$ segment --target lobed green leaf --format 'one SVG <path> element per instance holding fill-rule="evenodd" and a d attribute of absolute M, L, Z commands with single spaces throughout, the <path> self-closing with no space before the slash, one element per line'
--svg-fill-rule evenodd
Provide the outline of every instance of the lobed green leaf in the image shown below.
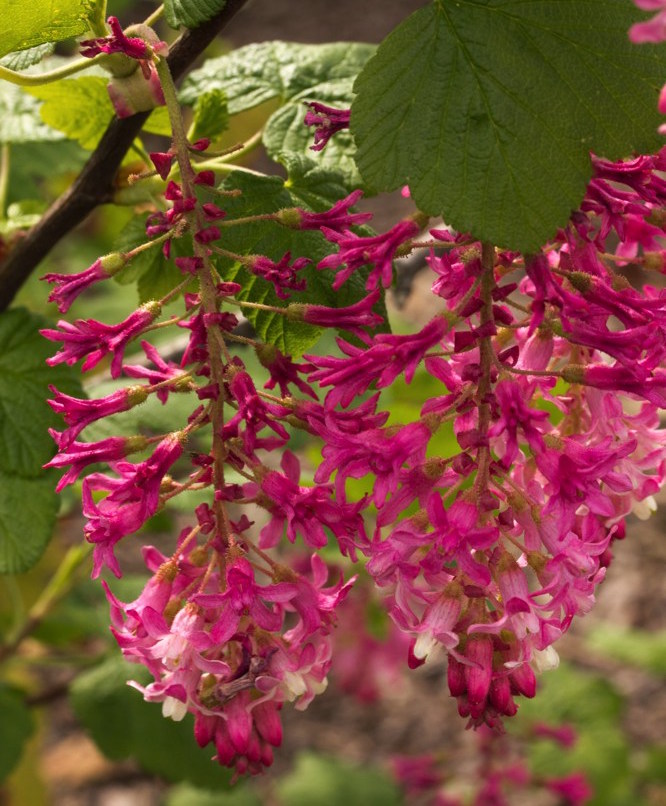
<path fill-rule="evenodd" d="M 387 773 L 373 766 L 355 766 L 346 762 L 308 752 L 299 755 L 294 770 L 279 781 L 278 788 L 281 803 L 287 806 L 308 806 L 315 803 L 319 806 L 364 806 L 368 804 L 382 804 L 382 806 L 398 806 L 403 800 L 396 784 Z"/>
<path fill-rule="evenodd" d="M 44 58 L 51 55 L 56 45 L 50 41 L 36 46 L 8 54 L 0 59 L 0 66 L 15 71 L 21 71 L 32 65 L 37 64 Z"/>
<path fill-rule="evenodd" d="M 57 42 L 67 38 L 82 35 L 89 29 L 91 20 L 97 18 L 106 3 L 101 0 L 31 0 L 27 3 L 23 0 L 5 0 L 2 27 L 0 31 L 0 56 L 19 51 L 49 42 Z"/>
<path fill-rule="evenodd" d="M 222 90 L 214 89 L 200 96 L 195 103 L 193 121 L 190 139 L 193 143 L 202 138 L 216 139 L 229 127 L 229 116 L 226 95 Z"/>
<path fill-rule="evenodd" d="M 202 94 L 215 90 L 224 91 L 227 97 L 229 113 L 233 115 L 277 97 L 283 104 L 294 98 L 307 96 L 311 100 L 317 100 L 321 87 L 341 79 L 354 79 L 374 51 L 374 45 L 342 42 L 320 45 L 305 45 L 298 43 L 275 41 L 248 45 L 223 56 L 208 60 L 197 70 L 192 71 L 185 80 L 179 95 L 181 102 L 192 106 Z"/>
<path fill-rule="evenodd" d="M 39 102 L 27 94 L 17 86 L 5 81 L 0 81 L 0 143 L 17 143 L 49 142 L 63 140 L 63 134 L 46 124 L 40 116 L 40 106 Z"/>
<path fill-rule="evenodd" d="M 178 28 L 182 26 L 191 29 L 197 28 L 203 23 L 211 19 L 222 10 L 226 4 L 226 0 L 165 0 L 164 9 L 166 21 L 173 28 Z"/>
<path fill-rule="evenodd" d="M 43 102 L 40 111 L 42 120 L 52 128 L 62 133 L 69 139 L 76 141 L 84 148 L 90 150 L 94 149 L 114 114 L 113 107 L 106 88 L 109 80 L 100 76 L 85 76 L 77 78 L 61 80 L 57 82 L 29 88 L 26 91 Z"/>
<path fill-rule="evenodd" d="M 63 365 L 52 369 L 44 362 L 53 352 L 53 345 L 42 337 L 37 330 L 47 322 L 23 309 L 11 309 L 0 314 L 0 443 L 3 447 L 0 458 L 0 573 L 17 573 L 27 570 L 39 559 L 51 536 L 58 507 L 58 498 L 54 491 L 55 480 L 52 474 L 45 474 L 41 468 L 53 455 L 55 449 L 47 428 L 62 425 L 45 400 L 49 395 L 48 385 L 53 384 L 66 393 L 80 394 L 80 387 L 71 369 Z"/>
<path fill-rule="evenodd" d="M 52 534 L 59 506 L 59 497 L 54 491 L 57 474 L 45 474 L 43 478 L 28 478 L 10 475 L 0 470 L 0 574 L 16 574 L 25 572 L 37 563 L 47 546 Z"/>
<path fill-rule="evenodd" d="M 391 190 L 408 183 L 415 203 L 426 213 L 442 216 L 453 227 L 505 247 L 532 251 L 548 240 L 579 205 L 591 173 L 589 151 L 614 159 L 659 149 L 661 143 L 656 131 L 660 119 L 655 106 L 664 77 L 663 51 L 652 45 L 633 46 L 626 31 L 641 15 L 632 3 L 621 0 L 463 0 L 452 2 L 435 0 L 402 23 L 381 45 L 356 81 L 351 126 L 358 149 L 356 159 L 364 180 L 380 190 Z"/>

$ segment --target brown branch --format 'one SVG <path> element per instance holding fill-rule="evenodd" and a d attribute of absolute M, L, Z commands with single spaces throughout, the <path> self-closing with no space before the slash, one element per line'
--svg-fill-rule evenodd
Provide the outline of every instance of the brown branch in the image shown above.
<path fill-rule="evenodd" d="M 0 266 L 0 312 L 9 306 L 20 288 L 36 267 L 59 241 L 84 220 L 93 209 L 112 200 L 114 178 L 124 156 L 139 133 L 149 114 L 147 111 L 128 118 L 112 120 L 94 151 L 80 174 L 68 190 L 56 200 L 41 219 L 16 246 Z M 173 46 L 167 60 L 174 79 L 181 76 L 248 0 L 228 0 L 220 13 L 199 28 L 186 32 Z"/>

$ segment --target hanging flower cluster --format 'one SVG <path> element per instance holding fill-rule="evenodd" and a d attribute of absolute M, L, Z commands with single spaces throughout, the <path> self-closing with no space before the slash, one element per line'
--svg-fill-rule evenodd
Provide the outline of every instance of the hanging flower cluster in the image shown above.
<path fill-rule="evenodd" d="M 431 229 L 423 242 L 427 218 L 418 212 L 378 236 L 354 231 L 369 215 L 351 211 L 362 194 L 355 192 L 321 213 L 295 207 L 260 216 L 277 227 L 321 231 L 331 250 L 317 265 L 337 290 L 363 268 L 366 294 L 346 308 L 288 302 L 292 293 L 306 288 L 305 258 L 237 255 L 225 249 L 224 226 L 234 226 L 211 171 L 197 171 L 190 160 L 209 143 L 188 144 L 164 60 L 155 65 L 172 119 L 174 141 L 170 151 L 150 156 L 165 180 L 175 164 L 180 175 L 165 186 L 165 209 L 148 217 L 145 248 L 180 249 L 174 260 L 184 280 L 164 298 L 146 303 L 119 324 L 63 320 L 43 335 L 62 346 L 49 363 L 81 364 L 84 372 L 110 357 L 112 377 L 132 379 L 125 388 L 97 400 L 80 400 L 55 391 L 51 406 L 63 415 L 67 429 L 53 434 L 59 451 L 49 466 L 67 468 L 58 489 L 82 476 L 86 539 L 94 545 L 94 577 L 105 567 L 121 576 L 114 549 L 174 497 L 188 490 L 209 491 L 208 502 L 197 507 L 170 557 L 150 547 L 143 552 L 151 578 L 137 600 L 123 604 L 107 588 L 113 631 L 126 658 L 148 668 L 154 681 L 139 690 L 175 720 L 193 712 L 198 743 L 214 745 L 217 760 L 241 773 L 262 770 L 281 741 L 280 710 L 287 700 L 303 709 L 327 684 L 336 611 L 354 581 L 331 576 L 318 551 L 333 546 L 353 562 L 361 561 L 386 599 L 391 619 L 406 637 L 409 666 L 420 666 L 438 649 L 448 655 L 448 686 L 462 716 L 496 729 L 517 710 L 516 697 L 534 697 L 537 672 L 558 662 L 553 645 L 577 616 L 589 612 L 629 513 L 648 516 L 666 473 L 666 435 L 658 428 L 658 409 L 666 404 L 666 293 L 650 285 L 633 288 L 622 269 L 628 262 L 663 273 L 666 152 L 615 163 L 594 157 L 594 175 L 580 209 L 541 253 L 523 256 L 445 229 Z M 257 307 L 219 269 L 219 256 L 233 259 L 287 304 L 271 309 L 276 315 L 345 332 L 334 355 L 307 355 L 299 364 L 269 344 L 235 334 L 239 309 Z M 441 313 L 407 336 L 387 334 L 377 303 L 393 279 L 393 259 L 424 245 Z M 174 433 L 80 441 L 88 424 L 140 404 L 153 394 L 165 405 L 174 393 L 191 395 L 192 414 Z M 414 422 L 388 425 L 380 393 L 400 377 L 409 384 L 417 372 L 430 376 L 439 388 Z M 114 273 L 134 256 L 129 253 L 102 258 L 80 275 L 47 275 L 56 286 L 50 297 L 64 313 L 77 295 Z M 296 429 L 322 441 L 322 459 L 311 486 L 301 483 L 299 462 L 287 446 Z M 179 363 L 165 359 L 148 339 L 156 326 L 184 328 L 189 340 Z M 250 373 L 231 346 L 252 344 L 266 373 L 261 378 Z M 307 546 L 312 559 L 293 568 L 279 552 L 285 541 Z M 433 436 L 444 428 L 454 435 L 457 448 L 446 457 L 432 449 Z M 159 322 L 165 304 L 182 296 L 183 312 Z M 348 482 L 368 478 L 372 492 L 359 500 Z M 308 122 L 329 127 L 315 141 L 322 148 L 335 127 L 308 114 Z M 148 361 L 138 366 L 124 355 L 140 343 Z M 139 49 L 133 58 L 149 58 L 153 52 Z M 108 473 L 90 467 L 106 462 Z"/>

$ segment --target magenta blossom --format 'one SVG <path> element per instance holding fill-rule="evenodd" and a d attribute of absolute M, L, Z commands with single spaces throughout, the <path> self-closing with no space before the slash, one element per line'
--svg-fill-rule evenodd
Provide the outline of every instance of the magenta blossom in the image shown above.
<path fill-rule="evenodd" d="M 113 467 L 119 477 L 115 478 L 98 473 L 92 474 L 85 479 L 83 485 L 83 513 L 88 519 L 84 529 L 88 541 L 94 544 L 94 563 L 93 576 L 97 576 L 104 564 L 117 576 L 121 575 L 117 561 L 113 554 L 113 548 L 119 540 L 138 531 L 141 527 L 158 509 L 160 502 L 159 494 L 163 478 L 182 454 L 181 434 L 175 433 L 167 436 L 159 443 L 149 458 L 137 464 L 126 462 L 116 462 Z M 109 493 L 103 500 L 96 502 L 94 493 L 102 491 Z"/>
<path fill-rule="evenodd" d="M 63 475 L 56 487 L 56 491 L 60 492 L 65 486 L 74 482 L 85 468 L 91 464 L 102 462 L 115 462 L 125 457 L 130 453 L 142 450 L 149 444 L 147 438 L 141 436 L 127 437 L 111 437 L 92 443 L 73 442 L 52 429 L 48 431 L 57 443 L 60 452 L 48 463 L 43 467 L 64 467 L 71 464 L 70 469 Z"/>
<path fill-rule="evenodd" d="M 377 328 L 384 320 L 382 316 L 373 312 L 372 308 L 379 301 L 380 293 L 378 288 L 358 302 L 346 307 L 333 308 L 320 305 L 300 304 L 291 304 L 287 310 L 287 316 L 297 321 L 302 321 L 321 327 L 332 327 L 349 331 L 364 341 L 369 342 L 369 337 L 362 328 Z"/>
<path fill-rule="evenodd" d="M 629 37 L 632 42 L 637 44 L 644 43 L 658 43 L 666 41 L 666 0 L 634 0 L 635 5 L 641 9 L 647 11 L 654 11 L 658 12 L 650 20 L 633 24 L 629 31 Z"/>
<path fill-rule="evenodd" d="M 265 256 L 252 256 L 245 259 L 244 263 L 251 273 L 273 284 L 276 295 L 281 299 L 286 299 L 290 297 L 289 291 L 301 291 L 305 289 L 307 281 L 303 278 L 298 279 L 297 274 L 306 266 L 312 262 L 310 259 L 302 257 L 296 259 L 291 263 L 291 253 L 287 251 L 277 263 Z"/>
<path fill-rule="evenodd" d="M 125 266 L 127 261 L 126 255 L 114 253 L 98 259 L 86 270 L 77 274 L 62 274 L 50 273 L 45 275 L 40 279 L 56 285 L 48 297 L 49 301 L 57 304 L 58 310 L 65 314 L 73 302 L 84 290 L 95 284 L 112 276 Z"/>
<path fill-rule="evenodd" d="M 115 325 L 109 325 L 93 320 L 76 320 L 73 324 L 61 319 L 58 323 L 60 330 L 46 329 L 40 331 L 43 336 L 53 342 L 63 341 L 63 348 L 46 362 L 51 366 L 64 362 L 71 366 L 84 357 L 85 359 L 81 370 L 86 371 L 93 368 L 108 354 L 112 354 L 111 374 L 115 379 L 121 374 L 125 346 L 155 320 L 162 310 L 158 302 L 149 302 L 139 308 L 123 321 Z"/>
<path fill-rule="evenodd" d="M 77 437 L 79 433 L 91 423 L 103 418 L 119 412 L 125 411 L 146 400 L 148 393 L 145 387 L 141 386 L 122 388 L 100 399 L 80 399 L 69 396 L 57 390 L 54 386 L 49 386 L 51 392 L 56 396 L 47 402 L 55 412 L 59 413 L 70 427 L 59 435 L 58 444 L 65 449 Z"/>
<path fill-rule="evenodd" d="M 339 245 L 339 251 L 321 260 L 317 266 L 319 270 L 330 268 L 338 270 L 332 287 L 337 290 L 354 272 L 367 265 L 373 266 L 366 280 L 366 290 L 374 290 L 380 282 L 384 288 L 389 288 L 393 278 L 393 260 L 399 247 L 417 235 L 420 230 L 419 225 L 409 219 L 404 219 L 387 232 L 376 236 L 360 237 L 349 231 L 341 233 L 325 227 L 321 230 L 327 239 Z"/>
<path fill-rule="evenodd" d="M 138 61 L 146 78 L 147 62 L 153 59 L 153 53 L 164 54 L 167 49 L 166 43 L 159 40 L 152 29 L 142 26 L 146 38 L 126 36 L 118 19 L 111 15 L 107 22 L 112 31 L 109 36 L 81 41 L 81 55 L 88 58 L 92 58 L 102 53 L 109 54 L 119 53 Z"/>
<path fill-rule="evenodd" d="M 372 218 L 372 213 L 350 213 L 349 209 L 359 201 L 364 193 L 360 190 L 356 190 L 337 202 L 328 210 L 320 213 L 312 212 L 299 208 L 287 208 L 276 213 L 276 219 L 286 226 L 296 229 L 309 230 L 317 230 L 324 226 L 329 230 L 342 233 L 352 226 L 359 226 Z"/>
<path fill-rule="evenodd" d="M 337 132 L 349 127 L 351 109 L 343 110 L 332 107 L 316 102 L 311 102 L 306 104 L 309 108 L 304 120 L 305 126 L 315 126 L 314 144 L 310 148 L 314 151 L 322 151 L 332 136 Z"/>

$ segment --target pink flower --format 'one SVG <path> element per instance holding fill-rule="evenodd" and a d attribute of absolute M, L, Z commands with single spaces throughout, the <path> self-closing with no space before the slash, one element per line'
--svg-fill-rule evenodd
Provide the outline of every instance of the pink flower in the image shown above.
<path fill-rule="evenodd" d="M 337 269 L 337 274 L 332 287 L 337 290 L 354 272 L 367 265 L 373 266 L 366 281 L 366 290 L 374 290 L 381 280 L 383 288 L 390 288 L 393 278 L 393 260 L 399 247 L 419 233 L 420 228 L 413 220 L 405 219 L 385 233 L 376 236 L 364 237 L 358 236 L 349 231 L 341 233 L 323 226 L 322 232 L 329 241 L 339 245 L 338 253 L 330 255 L 321 260 L 317 266 L 320 270 L 330 268 Z"/>
<path fill-rule="evenodd" d="M 365 341 L 369 341 L 368 336 L 361 328 L 375 328 L 383 322 L 383 317 L 372 311 L 373 306 L 378 302 L 380 293 L 378 288 L 364 298 L 347 307 L 333 308 L 320 305 L 303 304 L 299 305 L 291 304 L 287 310 L 287 316 L 296 320 L 322 327 L 333 327 L 349 331 Z"/>
<path fill-rule="evenodd" d="M 132 452 L 141 450 L 148 445 L 148 440 L 143 436 L 127 437 L 112 437 L 93 443 L 74 442 L 50 428 L 49 432 L 57 443 L 60 452 L 48 463 L 43 467 L 64 467 L 71 464 L 70 469 L 63 475 L 56 487 L 58 493 L 67 485 L 73 483 L 87 466 L 94 463 L 118 461 Z"/>
<path fill-rule="evenodd" d="M 312 261 L 305 257 L 298 258 L 290 265 L 291 253 L 287 251 L 277 263 L 264 256 L 250 256 L 244 262 L 251 273 L 273 284 L 276 295 L 281 299 L 287 299 L 290 295 L 287 291 L 303 291 L 306 286 L 306 279 L 297 279 L 297 273 Z"/>
<path fill-rule="evenodd" d="M 56 396 L 48 402 L 53 410 L 62 415 L 69 428 L 60 434 L 58 440 L 60 446 L 66 448 L 78 435 L 81 431 L 91 423 L 119 412 L 125 411 L 142 402 L 147 398 L 148 394 L 145 387 L 137 386 L 120 389 L 103 398 L 92 400 L 74 398 L 58 391 L 55 387 L 49 386 L 51 392 Z"/>
<path fill-rule="evenodd" d="M 147 67 L 146 62 L 152 59 L 154 53 L 163 54 L 167 51 L 167 43 L 159 41 L 153 30 L 144 26 L 143 32 L 145 37 L 129 37 L 125 35 L 118 19 L 111 15 L 107 21 L 111 29 L 111 35 L 104 37 L 81 41 L 81 55 L 88 58 L 92 58 L 101 53 L 111 54 L 120 53 L 139 62 L 144 73 Z"/>
<path fill-rule="evenodd" d="M 424 460 L 427 446 L 433 432 L 422 422 L 415 422 L 396 429 L 374 429 L 355 435 L 340 433 L 329 434 L 322 452 L 324 459 L 315 473 L 315 481 L 319 483 L 327 481 L 336 469 L 336 494 L 340 500 L 345 500 L 345 483 L 348 478 L 360 478 L 371 473 L 375 479 L 371 498 L 379 508 L 384 504 L 389 493 L 395 493 L 400 479 L 400 471 L 405 463 L 416 464 Z"/>
<path fill-rule="evenodd" d="M 301 208 L 289 208 L 281 210 L 276 214 L 277 220 L 284 225 L 294 229 L 309 230 L 315 230 L 325 227 L 330 231 L 343 232 L 353 226 L 359 226 L 372 218 L 372 213 L 350 213 L 349 209 L 359 201 L 364 193 L 360 190 L 356 190 L 343 199 L 339 200 L 329 210 L 319 213 L 311 212 Z"/>
<path fill-rule="evenodd" d="M 351 109 L 343 110 L 332 107 L 316 102 L 311 102 L 306 104 L 309 108 L 304 120 L 305 126 L 315 126 L 314 145 L 309 148 L 314 151 L 322 151 L 334 133 L 349 127 Z"/>
<path fill-rule="evenodd" d="M 147 358 L 156 368 L 154 370 L 142 365 L 125 365 L 122 372 L 129 377 L 136 378 L 148 379 L 151 384 L 161 384 L 181 377 L 183 373 L 182 368 L 172 362 L 166 362 L 160 355 L 156 348 L 147 341 L 142 341 L 141 345 Z M 166 385 L 156 392 L 157 397 L 163 404 L 167 400 L 170 388 Z"/>
<path fill-rule="evenodd" d="M 55 287 L 48 297 L 49 301 L 56 303 L 60 312 L 65 313 L 80 293 L 92 285 L 110 277 L 126 265 L 126 257 L 120 254 L 111 254 L 96 260 L 90 267 L 83 272 L 76 274 L 58 274 L 52 273 L 44 275 L 41 279 L 50 283 L 54 283 Z"/>
<path fill-rule="evenodd" d="M 583 806 L 590 801 L 594 794 L 594 791 L 588 782 L 584 774 L 579 772 L 575 772 L 567 776 L 559 778 L 551 778 L 546 781 L 546 787 L 552 792 L 562 798 L 564 803 L 568 806 Z"/>
<path fill-rule="evenodd" d="M 261 531 L 260 545 L 270 548 L 279 542 L 285 526 L 288 540 L 294 542 L 298 532 L 311 547 L 320 548 L 327 544 L 328 538 L 324 527 L 329 528 L 340 542 L 343 553 L 348 553 L 357 538 L 366 539 L 360 510 L 364 504 L 349 504 L 335 502 L 332 498 L 332 487 L 322 484 L 312 487 L 302 487 L 298 485 L 300 474 L 300 463 L 291 452 L 285 451 L 281 463 L 284 474 L 271 470 L 261 482 L 261 491 L 269 500 L 271 519 Z"/>
<path fill-rule="evenodd" d="M 83 513 L 88 519 L 84 529 L 88 541 L 94 544 L 94 562 L 93 577 L 98 576 L 103 565 L 107 565 L 117 577 L 121 572 L 113 553 L 114 546 L 121 539 L 137 531 L 158 509 L 160 502 L 159 494 L 163 478 L 182 453 L 182 445 L 178 434 L 171 434 L 161 441 L 148 459 L 137 464 L 118 462 L 112 466 L 120 477 L 115 478 L 98 473 L 92 474 L 85 479 L 83 485 Z M 106 491 L 110 494 L 96 503 L 94 492 Z"/>
<path fill-rule="evenodd" d="M 298 376 L 299 372 L 304 374 L 314 370 L 314 366 L 308 363 L 297 364 L 288 356 L 283 355 L 274 345 L 262 344 L 255 348 L 259 361 L 269 372 L 270 378 L 264 385 L 266 389 L 272 389 L 278 385 L 281 394 L 284 398 L 290 396 L 289 384 L 294 384 L 298 390 L 312 398 L 316 399 L 317 395 L 309 385 Z"/>
<path fill-rule="evenodd" d="M 46 360 L 50 367 L 64 362 L 71 366 L 84 357 L 85 359 L 81 370 L 86 371 L 93 368 L 108 354 L 112 354 L 111 374 L 116 379 L 121 373 L 124 350 L 128 343 L 137 336 L 160 315 L 161 307 L 157 302 L 149 302 L 139 308 L 123 321 L 116 325 L 109 325 L 93 320 L 76 320 L 73 324 L 61 319 L 58 323 L 60 330 L 44 329 L 39 332 L 50 341 L 63 342 L 63 348 L 51 358 Z"/>
<path fill-rule="evenodd" d="M 245 451 L 252 457 L 257 448 L 271 448 L 283 445 L 289 438 L 286 430 L 279 420 L 288 415 L 289 411 L 274 404 L 264 402 L 259 396 L 252 380 L 248 373 L 244 371 L 238 371 L 229 384 L 229 390 L 233 399 L 238 403 L 238 411 L 223 425 L 222 434 L 225 439 L 230 439 L 236 436 L 242 437 Z M 257 435 L 265 427 L 271 428 L 277 436 L 276 438 L 261 438 Z"/>
<path fill-rule="evenodd" d="M 410 382 L 417 367 L 427 351 L 438 344 L 450 326 L 443 317 L 435 317 L 418 332 L 407 336 L 384 334 L 375 335 L 371 346 L 367 349 L 356 347 L 338 338 L 336 343 L 348 358 L 330 356 L 305 356 L 317 369 L 309 375 L 309 380 L 319 382 L 320 386 L 333 386 L 326 399 L 327 407 L 333 408 L 339 403 L 344 407 L 348 406 L 355 397 L 365 392 L 374 381 L 378 389 L 388 386 L 403 371 L 406 381 Z"/>
<path fill-rule="evenodd" d="M 635 5 L 646 11 L 655 11 L 659 12 L 651 19 L 645 22 L 640 22 L 632 25 L 629 31 L 629 37 L 632 42 L 636 44 L 645 43 L 658 43 L 666 41 L 666 3 L 662 0 L 634 0 Z"/>

